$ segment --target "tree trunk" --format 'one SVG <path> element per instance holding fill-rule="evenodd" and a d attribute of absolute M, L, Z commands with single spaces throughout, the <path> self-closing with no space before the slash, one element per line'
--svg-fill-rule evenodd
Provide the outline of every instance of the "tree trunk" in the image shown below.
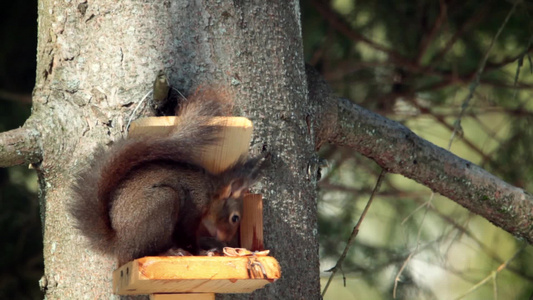
<path fill-rule="evenodd" d="M 251 150 L 256 153 L 264 148 L 272 153 L 274 165 L 256 190 L 264 194 L 265 245 L 280 262 L 282 269 L 282 279 L 253 294 L 253 298 L 298 299 L 319 299 L 318 250 L 316 211 L 316 170 L 312 124 L 306 124 L 307 90 L 302 53 L 301 30 L 298 1 L 193 1 L 91 1 L 85 2 L 40 0 L 39 6 L 37 83 L 34 92 L 32 116 L 23 127 L 28 130 L 36 130 L 40 138 L 42 162 L 34 166 L 38 171 L 42 192 L 41 199 L 44 236 L 45 277 L 41 284 L 46 290 L 46 299 L 94 299 L 111 298 L 111 274 L 116 265 L 112 258 L 100 256 L 85 247 L 84 240 L 74 229 L 66 209 L 73 177 L 90 162 L 93 149 L 98 144 L 107 144 L 125 134 L 128 121 L 149 112 L 148 105 L 152 83 L 159 70 L 165 70 L 172 86 L 186 93 L 199 86 L 213 85 L 227 88 L 235 95 L 237 112 L 252 119 L 255 129 Z"/>

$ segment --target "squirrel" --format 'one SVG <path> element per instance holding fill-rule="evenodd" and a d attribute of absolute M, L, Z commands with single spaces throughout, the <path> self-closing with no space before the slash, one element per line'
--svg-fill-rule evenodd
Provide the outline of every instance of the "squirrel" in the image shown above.
<path fill-rule="evenodd" d="M 211 174 L 198 163 L 198 154 L 206 146 L 217 142 L 221 126 L 206 126 L 210 117 L 227 115 L 231 110 L 231 103 L 226 96 L 208 90 L 195 93 L 178 111 L 180 122 L 167 136 L 140 136 L 118 141 L 107 150 L 98 149 L 90 167 L 82 171 L 73 185 L 73 200 L 70 204 L 69 210 L 75 221 L 75 225 L 88 239 L 90 246 L 99 252 L 116 256 L 120 265 L 142 256 L 172 254 L 183 250 L 195 254 L 215 248 L 219 251 L 224 246 L 237 246 L 238 237 L 237 233 L 241 219 L 243 191 L 257 181 L 264 168 L 265 155 L 253 158 L 242 157 L 231 167 L 220 174 Z"/>

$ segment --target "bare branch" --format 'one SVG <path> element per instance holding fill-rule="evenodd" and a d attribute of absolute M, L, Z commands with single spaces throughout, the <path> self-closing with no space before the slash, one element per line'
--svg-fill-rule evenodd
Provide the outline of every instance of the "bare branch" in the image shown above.
<path fill-rule="evenodd" d="M 420 46 L 420 49 L 417 55 L 416 62 L 420 63 L 430 45 L 435 39 L 444 22 L 447 17 L 447 4 L 443 0 L 439 0 L 439 4 L 440 10 L 439 14 L 434 23 L 433 26 L 427 35 L 423 40 Z"/>
<path fill-rule="evenodd" d="M 403 125 L 380 116 L 364 109 L 345 99 L 339 99 L 339 120 L 336 133 L 330 140 L 333 144 L 348 146 L 375 160 L 381 166 L 390 172 L 399 173 L 429 187 L 434 191 L 450 198 L 473 212 L 482 216 L 493 223 L 516 236 L 527 239 L 529 243 L 533 243 L 533 197 L 521 189 L 510 185 L 474 164 L 462 159 L 447 151 L 419 137 Z"/>
<path fill-rule="evenodd" d="M 430 64 L 428 65 L 432 65 L 440 61 L 449 51 L 452 47 L 457 41 L 457 40 L 461 38 L 463 34 L 472 28 L 483 20 L 490 7 L 490 3 L 486 2 L 483 7 L 482 7 L 464 23 L 457 29 L 451 39 L 448 40 L 443 48 L 439 52 L 439 53 L 432 58 Z"/>
<path fill-rule="evenodd" d="M 355 30 L 335 12 L 326 4 L 317 0 L 312 1 L 312 3 L 317 10 L 331 25 L 335 29 L 354 41 L 362 42 L 373 48 L 386 54 L 395 61 L 399 61 L 404 63 L 408 65 L 415 65 L 404 57 L 392 49 L 387 48 L 387 47 L 376 42 L 364 36 Z"/>
<path fill-rule="evenodd" d="M 6 167 L 18 165 L 26 163 L 35 163 L 41 160 L 41 151 L 39 147 L 39 143 L 40 135 L 38 131 L 28 128 L 23 127 L 1 133 L 0 134 L 0 167 Z"/>
<path fill-rule="evenodd" d="M 462 299 L 464 298 L 479 288 L 491 279 L 493 279 L 493 284 L 495 284 L 494 280 L 498 274 L 499 273 L 503 270 L 507 269 L 507 268 L 511 261 L 512 261 L 525 249 L 525 245 L 523 245 L 520 249 L 515 252 L 508 260 L 503 263 L 494 271 L 493 272 L 478 283 L 476 284 L 463 294 L 455 299 Z M 497 295 L 497 292 L 493 294 Z"/>
<path fill-rule="evenodd" d="M 379 190 L 382 183 L 383 179 L 386 174 L 386 171 L 382 169 L 375 186 L 365 207 L 361 215 L 350 236 L 343 252 L 337 262 L 335 266 L 330 270 L 332 273 L 330 276 L 322 293 L 323 298 L 333 278 L 338 270 L 342 270 L 342 265 L 346 257 L 347 253 L 351 247 L 355 238 L 359 231 L 360 226 L 366 215 L 371 205 L 376 194 Z"/>
<path fill-rule="evenodd" d="M 476 165 L 457 156 L 450 152 L 419 137 L 403 125 L 367 110 L 345 99 L 334 99 L 324 81 L 313 77 L 318 75 L 308 69 L 309 97 L 315 107 L 316 114 L 314 122 L 316 143 L 317 147 L 326 142 L 349 147 L 372 159 L 389 172 L 401 174 L 416 181 L 449 198 L 473 212 L 481 216 L 517 237 L 522 238 L 533 244 L 533 196 L 524 191 L 505 182 Z M 336 101 L 336 108 L 331 102 Z"/>

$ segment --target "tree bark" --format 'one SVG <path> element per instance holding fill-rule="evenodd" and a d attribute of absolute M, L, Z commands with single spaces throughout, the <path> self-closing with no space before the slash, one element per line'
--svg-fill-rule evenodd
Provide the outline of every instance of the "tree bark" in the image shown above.
<path fill-rule="evenodd" d="M 388 172 L 401 174 L 418 182 L 447 197 L 517 237 L 533 245 L 533 196 L 522 189 L 510 185 L 471 162 L 465 160 L 419 137 L 403 125 L 360 107 L 348 100 L 335 97 L 327 85 L 313 69 L 307 67 L 310 99 L 318 108 L 313 118 L 316 130 L 316 140 L 317 148 L 325 142 L 354 149 L 365 156 L 372 159 Z"/>
<path fill-rule="evenodd" d="M 140 103 L 150 91 L 158 70 L 165 70 L 172 86 L 186 93 L 199 86 L 213 85 L 229 89 L 235 96 L 238 114 L 250 117 L 256 126 L 251 150 L 256 153 L 264 148 L 273 154 L 273 167 L 257 190 L 264 195 L 265 245 L 280 262 L 282 269 L 282 279 L 253 294 L 250 298 L 301 299 L 319 299 L 318 252 L 316 209 L 315 174 L 308 172 L 310 162 L 315 160 L 313 141 L 308 132 L 303 113 L 307 99 L 298 1 L 223 1 L 215 3 L 208 1 L 91 1 L 85 2 L 40 0 L 39 5 L 39 24 L 37 81 L 34 93 L 33 113 L 24 128 L 37 128 L 40 134 L 41 162 L 37 167 L 42 191 L 42 214 L 44 233 L 45 276 L 42 282 L 47 299 L 109 298 L 111 293 L 111 273 L 116 266 L 112 259 L 98 255 L 85 247 L 84 241 L 72 227 L 72 222 L 65 209 L 69 199 L 69 188 L 76 173 L 86 167 L 97 144 L 107 144 L 123 135 L 130 119 L 141 115 L 133 112 L 138 105 L 143 115 L 149 112 L 146 100 Z"/>

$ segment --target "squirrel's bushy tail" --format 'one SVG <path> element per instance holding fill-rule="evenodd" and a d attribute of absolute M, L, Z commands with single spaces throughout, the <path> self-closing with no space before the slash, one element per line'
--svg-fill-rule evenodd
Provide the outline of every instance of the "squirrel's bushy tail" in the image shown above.
<path fill-rule="evenodd" d="M 220 128 L 216 126 L 206 126 L 210 117 L 227 115 L 231 114 L 232 102 L 226 93 L 212 90 L 199 90 L 183 104 L 178 112 L 180 119 L 179 124 L 170 134 L 163 136 L 141 136 L 122 140 L 115 143 L 107 150 L 99 149 L 95 154 L 92 165 L 80 174 L 73 188 L 73 200 L 69 208 L 71 215 L 75 218 L 76 226 L 90 241 L 93 248 L 105 253 L 114 253 L 115 232 L 112 227 L 109 212 L 114 192 L 131 170 L 151 161 L 164 160 L 188 163 L 196 163 L 195 159 L 205 146 L 216 142 Z"/>

